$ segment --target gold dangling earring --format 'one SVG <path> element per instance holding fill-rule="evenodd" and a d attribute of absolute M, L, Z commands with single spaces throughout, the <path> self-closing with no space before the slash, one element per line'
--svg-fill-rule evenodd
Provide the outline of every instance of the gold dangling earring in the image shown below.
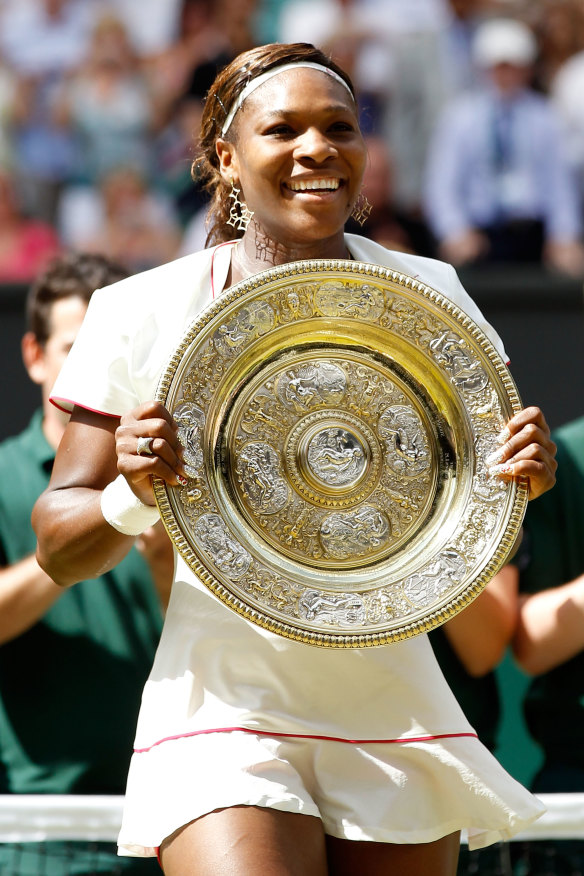
<path fill-rule="evenodd" d="M 229 217 L 226 223 L 238 230 L 245 232 L 253 215 L 253 214 L 241 200 L 239 196 L 241 191 L 231 179 L 231 190 L 229 197 L 232 201 Z"/>
<path fill-rule="evenodd" d="M 362 226 L 370 214 L 372 209 L 372 207 L 365 195 L 361 192 L 358 196 L 350 216 Z"/>

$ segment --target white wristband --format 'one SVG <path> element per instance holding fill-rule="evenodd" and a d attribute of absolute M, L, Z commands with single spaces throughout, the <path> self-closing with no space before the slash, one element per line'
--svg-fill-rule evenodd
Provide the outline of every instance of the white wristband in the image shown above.
<path fill-rule="evenodd" d="M 104 518 L 116 530 L 126 535 L 135 536 L 140 534 L 159 519 L 160 515 L 158 507 L 144 504 L 132 491 L 125 477 L 120 474 L 115 480 L 106 486 L 101 495 L 101 510 Z"/>

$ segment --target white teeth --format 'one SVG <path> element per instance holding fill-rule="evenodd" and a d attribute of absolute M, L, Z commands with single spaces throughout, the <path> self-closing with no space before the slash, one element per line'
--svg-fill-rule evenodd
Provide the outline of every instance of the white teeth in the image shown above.
<path fill-rule="evenodd" d="M 289 184 L 289 188 L 294 191 L 317 190 L 336 190 L 339 186 L 339 179 L 315 179 L 317 180 L 290 182 Z"/>

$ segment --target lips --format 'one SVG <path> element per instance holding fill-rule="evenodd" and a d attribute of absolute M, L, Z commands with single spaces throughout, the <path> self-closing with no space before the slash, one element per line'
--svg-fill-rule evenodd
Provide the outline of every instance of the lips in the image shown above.
<path fill-rule="evenodd" d="M 317 178 L 319 179 L 288 181 L 287 188 L 294 192 L 302 192 L 306 191 L 317 192 L 325 192 L 336 191 L 342 183 L 338 178 Z"/>

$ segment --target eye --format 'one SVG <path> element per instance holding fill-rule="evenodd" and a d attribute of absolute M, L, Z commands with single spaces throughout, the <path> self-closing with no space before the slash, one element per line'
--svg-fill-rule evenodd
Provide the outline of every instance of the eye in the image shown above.
<path fill-rule="evenodd" d="M 329 126 L 329 130 L 333 132 L 355 132 L 355 127 L 351 122 L 345 121 L 336 121 Z"/>
<path fill-rule="evenodd" d="M 290 124 L 282 122 L 273 125 L 268 128 L 264 133 L 264 135 L 269 136 L 276 136 L 283 137 L 290 136 L 294 134 L 294 130 Z"/>

